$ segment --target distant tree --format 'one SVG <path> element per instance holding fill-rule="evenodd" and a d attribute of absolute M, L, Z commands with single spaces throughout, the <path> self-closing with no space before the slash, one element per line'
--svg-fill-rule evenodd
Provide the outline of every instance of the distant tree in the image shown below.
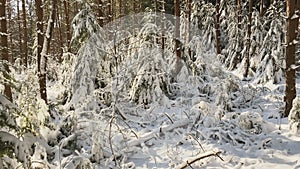
<path fill-rule="evenodd" d="M 9 62 L 8 45 L 8 39 L 6 13 L 6 0 L 0 0 L 0 22 L 1 26 L 0 30 L 1 44 L 0 52 L 1 50 L 1 60 L 3 61 L 2 65 L 4 68 L 3 74 L 6 81 L 4 84 L 4 93 L 8 99 L 12 102 L 13 100 L 11 88 L 10 84 L 8 82 L 10 78 L 9 74 L 10 72 L 8 62 Z"/>
<path fill-rule="evenodd" d="M 250 65 L 251 51 L 250 53 L 251 47 L 251 34 L 252 18 L 252 13 L 253 1 L 251 0 L 249 0 L 249 5 L 248 20 L 247 27 L 246 44 L 246 51 L 244 67 L 244 71 L 243 75 L 245 79 L 248 76 L 249 72 Z"/>
<path fill-rule="evenodd" d="M 175 44 L 174 48 L 175 47 L 176 61 L 174 71 L 172 77 L 173 75 L 173 79 L 179 73 L 182 67 L 181 52 L 180 37 L 180 0 L 174 0 L 175 16 L 175 26 L 174 30 Z"/>
<path fill-rule="evenodd" d="M 23 25 L 23 43 L 24 55 L 23 59 L 24 59 L 23 63 L 24 61 L 24 65 L 27 69 L 28 61 L 28 45 L 27 47 L 28 39 L 27 23 L 27 17 L 26 13 L 25 0 L 22 0 L 22 9 Z"/>
<path fill-rule="evenodd" d="M 216 3 L 215 8 L 216 12 L 215 17 L 216 18 L 215 21 L 215 32 L 216 30 L 215 34 L 216 38 L 215 36 L 216 40 L 215 38 L 216 42 L 216 48 L 217 54 L 221 54 L 220 41 L 220 0 L 217 0 Z"/>
<path fill-rule="evenodd" d="M 65 18 L 66 28 L 66 34 L 67 42 L 68 52 L 70 52 L 70 47 L 71 37 L 71 33 L 70 18 L 70 5 L 69 0 L 65 0 L 63 1 L 64 5 Z"/>
<path fill-rule="evenodd" d="M 98 17 L 97 15 L 98 22 L 101 27 L 103 27 L 104 22 L 103 19 L 104 18 L 103 13 L 104 15 L 103 10 L 103 1 L 102 0 L 98 0 L 98 8 L 97 6 L 98 12 Z"/>
<path fill-rule="evenodd" d="M 299 22 L 299 9 L 300 4 L 299 0 L 286 0 L 286 11 L 287 15 L 286 28 L 286 68 L 285 72 L 286 80 L 285 103 L 286 103 L 284 116 L 286 117 L 289 115 L 290 111 L 292 108 L 292 104 L 293 100 L 296 96 L 295 75 L 295 69 L 293 69 L 293 65 L 295 64 L 295 59 L 296 43 L 295 43 L 297 35 Z"/>

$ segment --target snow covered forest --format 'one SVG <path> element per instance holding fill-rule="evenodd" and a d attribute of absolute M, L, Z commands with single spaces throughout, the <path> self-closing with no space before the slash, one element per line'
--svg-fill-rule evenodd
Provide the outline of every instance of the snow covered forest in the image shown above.
<path fill-rule="evenodd" d="M 300 96 L 296 94 L 300 89 L 299 16 L 300 0 L 91 0 L 0 0 L 0 164 L 0 169 L 111 169 L 186 168 L 243 169 L 249 168 L 268 169 L 300 169 Z"/>

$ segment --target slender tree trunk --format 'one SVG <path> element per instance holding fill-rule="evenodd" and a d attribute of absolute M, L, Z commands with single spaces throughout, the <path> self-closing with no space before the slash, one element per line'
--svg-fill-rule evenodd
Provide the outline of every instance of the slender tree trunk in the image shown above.
<path fill-rule="evenodd" d="M 237 0 L 238 6 L 238 28 L 241 29 L 241 23 L 242 17 L 241 4 L 241 0 Z"/>
<path fill-rule="evenodd" d="M 4 70 L 3 73 L 5 79 L 8 80 L 10 79 L 9 74 L 10 72 L 8 64 L 9 60 L 8 47 L 8 40 L 6 15 L 6 0 L 0 0 L 0 23 L 1 27 L 0 28 L 1 46 L 0 48 L 2 57 Z M 4 84 L 4 93 L 8 99 L 12 102 L 13 102 L 11 87 L 9 83 L 7 82 L 5 83 Z"/>
<path fill-rule="evenodd" d="M 190 31 L 191 23 L 191 0 L 186 0 L 186 13 L 185 11 L 186 15 L 186 44 L 189 44 L 191 40 L 191 29 Z M 187 48 L 188 58 L 192 60 L 194 60 L 194 58 L 192 58 L 191 54 L 191 50 L 189 46 Z"/>
<path fill-rule="evenodd" d="M 59 63 L 62 63 L 62 58 L 64 50 L 63 51 L 64 47 L 64 43 L 63 32 L 63 28 L 61 22 L 61 21 L 63 17 L 61 15 L 62 11 L 61 10 L 60 4 L 61 6 L 60 0 L 59 2 L 56 14 L 56 19 L 57 17 L 56 22 L 58 27 L 59 35 L 59 40 L 60 48 L 59 52 L 60 51 L 59 55 L 57 59 Z"/>
<path fill-rule="evenodd" d="M 183 65 L 182 60 L 181 52 L 180 37 L 180 0 L 174 0 L 174 4 L 175 12 L 174 10 L 175 16 L 175 33 L 174 31 L 175 38 L 174 36 L 175 44 L 175 50 L 176 58 L 174 72 L 173 71 L 172 75 L 174 79 L 178 74 L 182 68 Z"/>
<path fill-rule="evenodd" d="M 119 0 L 119 18 L 121 18 L 123 14 L 122 12 L 123 8 L 123 1 L 121 0 Z"/>
<path fill-rule="evenodd" d="M 71 36 L 71 32 L 70 19 L 70 5 L 69 0 L 65 0 L 63 1 L 64 5 L 65 18 L 66 26 L 66 30 L 67 46 L 67 47 L 68 50 L 66 51 L 70 52 L 71 47 L 70 49 Z"/>
<path fill-rule="evenodd" d="M 98 0 L 98 21 L 100 26 L 103 27 L 104 24 L 103 19 L 104 15 L 103 17 L 103 4 L 102 0 Z"/>
<path fill-rule="evenodd" d="M 162 5 L 161 16 L 162 16 L 161 29 L 162 33 L 161 37 L 162 35 L 161 39 L 162 43 L 161 41 L 162 45 L 162 58 L 165 58 L 165 38 L 166 40 L 165 35 L 165 1 L 163 0 L 161 1 Z"/>
<path fill-rule="evenodd" d="M 261 18 L 264 14 L 264 0 L 260 0 L 260 16 Z"/>
<path fill-rule="evenodd" d="M 248 18 L 247 31 L 247 35 L 246 42 L 247 40 L 246 46 L 247 44 L 246 48 L 247 54 L 246 52 L 244 67 L 244 75 L 243 73 L 244 78 L 248 77 L 250 65 L 251 51 L 250 52 L 251 46 L 251 29 L 252 17 L 252 13 L 253 1 L 251 0 L 249 0 L 249 9 Z"/>
<path fill-rule="evenodd" d="M 25 4 L 25 0 L 22 0 L 22 12 L 23 16 L 22 14 L 23 20 L 23 41 L 24 57 L 23 55 L 24 61 L 23 60 L 25 68 L 27 68 L 28 64 L 28 45 L 27 47 L 28 42 L 28 38 L 27 25 L 26 10 Z"/>
<path fill-rule="evenodd" d="M 12 28 L 15 23 L 17 23 L 18 26 L 20 26 L 20 17 L 18 17 L 16 22 L 13 19 L 12 21 L 12 17 L 13 9 L 11 8 L 14 8 L 12 4 L 12 0 L 8 0 L 7 2 L 7 6 L 8 20 L 7 26 L 8 28 Z M 9 59 L 12 64 L 14 64 L 15 58 L 14 46 L 13 35 L 12 37 L 13 30 L 11 29 L 8 29 L 9 38 L 9 42 L 8 46 L 10 46 L 9 50 L 9 54 L 10 58 Z M 20 28 L 19 31 L 20 33 Z M 17 3 L 19 3 L 18 1 Z"/>
<path fill-rule="evenodd" d="M 216 48 L 217 54 L 221 54 L 220 41 L 220 25 L 219 27 L 220 23 L 220 0 L 216 0 L 216 17 L 215 24 L 216 44 Z"/>
<path fill-rule="evenodd" d="M 295 64 L 295 58 L 296 46 L 295 41 L 297 36 L 299 21 L 299 10 L 298 12 L 299 6 L 299 0 L 287 0 L 286 3 L 287 18 L 286 27 L 286 57 L 286 68 L 285 73 L 286 79 L 285 104 L 286 102 L 284 115 L 286 118 L 289 114 L 292 107 L 292 102 L 295 97 L 296 97 L 295 74 L 295 70 L 290 67 Z M 294 18 L 296 10 L 298 14 L 296 18 L 295 16 Z"/>
<path fill-rule="evenodd" d="M 181 56 L 180 43 L 179 38 L 180 40 L 180 0 L 174 0 L 175 2 L 175 18 L 176 16 L 175 21 L 175 46 L 176 60 L 179 61 L 181 60 Z"/>
<path fill-rule="evenodd" d="M 21 30 L 23 29 L 21 29 L 20 16 L 19 0 L 17 0 L 17 19 L 18 27 L 19 33 L 18 31 L 19 37 L 19 46 L 20 56 L 22 56 L 23 52 L 22 36 Z M 25 58 L 23 58 L 25 57 L 21 58 L 21 61 L 24 65 L 25 67 L 24 61 L 25 63 Z"/>
<path fill-rule="evenodd" d="M 40 91 L 40 96 L 47 104 L 46 82 L 46 78 L 44 76 L 43 68 L 41 63 L 42 59 L 42 52 L 44 40 L 43 33 L 43 10 L 42 6 L 43 4 L 42 0 L 35 0 L 36 15 L 37 17 L 36 21 L 37 33 L 37 45 L 38 43 L 37 50 L 37 62 L 38 72 Z"/>

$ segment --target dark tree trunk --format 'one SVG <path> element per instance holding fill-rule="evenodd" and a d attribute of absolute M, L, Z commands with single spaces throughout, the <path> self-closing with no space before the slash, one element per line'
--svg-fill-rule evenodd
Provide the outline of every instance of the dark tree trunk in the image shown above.
<path fill-rule="evenodd" d="M 247 78 L 249 73 L 250 64 L 251 52 L 250 53 L 251 45 L 251 29 L 252 17 L 252 13 L 253 1 L 251 0 L 249 0 L 249 11 L 248 16 L 247 31 L 246 46 L 247 44 L 246 48 L 247 54 L 246 52 L 244 67 L 244 75 L 243 73 L 244 78 Z"/>
<path fill-rule="evenodd" d="M 6 0 L 0 0 L 0 25 L 1 25 L 0 29 L 1 45 L 0 49 L 3 62 L 4 71 L 3 72 L 4 78 L 8 80 L 10 79 L 9 74 L 10 72 L 8 64 L 9 60 L 8 47 L 7 27 L 6 14 Z M 12 102 L 13 102 L 11 87 L 9 83 L 7 82 L 5 83 L 4 84 L 4 93 L 8 99 Z"/>
<path fill-rule="evenodd" d="M 237 0 L 238 6 L 238 28 L 241 29 L 241 21 L 242 17 L 241 4 L 241 0 Z"/>
<path fill-rule="evenodd" d="M 70 49 L 71 34 L 70 19 L 70 5 L 69 0 L 65 0 L 63 1 L 64 5 L 65 18 L 66 28 L 66 32 L 67 44 L 68 52 L 70 52 L 71 47 Z"/>
<path fill-rule="evenodd" d="M 17 0 L 17 19 L 18 29 L 19 33 L 18 31 L 19 37 L 19 48 L 20 58 L 22 63 L 26 68 L 25 61 L 25 57 L 22 58 L 21 55 L 22 57 L 23 51 L 22 37 L 21 20 L 20 15 L 20 11 L 19 0 Z"/>
<path fill-rule="evenodd" d="M 176 16 L 175 21 L 175 50 L 177 61 L 181 60 L 181 56 L 180 43 L 179 38 L 180 40 L 180 0 L 175 0 L 175 18 Z"/>
<path fill-rule="evenodd" d="M 286 54 L 286 68 L 285 73 L 286 79 L 285 104 L 286 102 L 284 115 L 286 118 L 289 114 L 292 107 L 292 102 L 293 100 L 296 96 L 295 75 L 295 70 L 290 67 L 295 64 L 295 59 L 296 45 L 294 41 L 296 40 L 298 30 L 299 18 L 300 17 L 292 17 L 295 15 L 296 9 L 298 12 L 299 6 L 299 0 L 288 0 L 286 2 L 287 21 L 286 24 Z"/>
<path fill-rule="evenodd" d="M 25 4 L 25 0 L 22 0 L 22 5 L 23 21 L 23 41 L 24 57 L 24 65 L 27 69 L 28 63 L 28 45 L 27 47 L 28 39 L 27 24 L 26 11 Z"/>
<path fill-rule="evenodd" d="M 36 21 L 37 33 L 37 62 L 38 72 L 40 91 L 40 95 L 43 100 L 47 103 L 46 84 L 46 80 L 44 76 L 43 75 L 41 62 L 42 60 L 42 52 L 44 40 L 43 31 L 43 11 L 42 4 L 43 6 L 42 0 L 35 0 L 36 15 L 37 17 Z"/>
<path fill-rule="evenodd" d="M 103 17 L 103 4 L 102 0 L 98 0 L 98 21 L 100 26 L 103 27 L 104 24 L 103 19 L 104 15 Z"/>
<path fill-rule="evenodd" d="M 261 18 L 264 14 L 264 0 L 260 0 L 260 16 Z"/>
<path fill-rule="evenodd" d="M 162 35 L 161 35 L 162 51 L 162 58 L 166 57 L 164 56 L 165 54 L 165 39 L 166 41 L 165 34 L 165 1 L 163 0 L 161 1 L 162 5 L 161 3 L 162 8 L 160 9 L 162 9 L 161 12 L 162 19 L 161 26 Z"/>
<path fill-rule="evenodd" d="M 217 0 L 216 3 L 216 17 L 215 24 L 216 44 L 216 48 L 217 54 L 221 54 L 220 41 L 220 0 Z"/>

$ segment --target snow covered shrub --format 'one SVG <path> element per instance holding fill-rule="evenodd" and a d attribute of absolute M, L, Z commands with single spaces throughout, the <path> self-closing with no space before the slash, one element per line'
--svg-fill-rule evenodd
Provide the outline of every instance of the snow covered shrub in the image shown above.
<path fill-rule="evenodd" d="M 38 79 L 34 73 L 33 69 L 28 69 L 26 73 L 22 74 L 22 78 L 16 85 L 20 84 L 17 94 L 16 105 L 7 100 L 4 96 L 0 95 L 0 114 L 1 118 L 0 123 L 0 146 L 2 147 L 0 151 L 0 161 L 1 167 L 8 168 L 16 168 L 21 165 L 26 168 L 33 167 L 32 161 L 34 157 L 34 154 L 39 154 L 39 151 L 35 145 L 38 139 L 37 135 L 40 136 L 40 129 L 45 123 L 49 117 L 47 105 L 45 103 L 39 96 L 38 83 Z M 22 161 L 22 164 L 17 163 Z M 46 162 L 44 158 L 44 162 Z"/>
<path fill-rule="evenodd" d="M 44 125 L 47 120 L 47 118 L 49 118 L 48 108 L 44 101 L 39 97 L 39 89 L 38 78 L 34 73 L 33 69 L 28 69 L 26 73 L 27 74 L 22 75 L 25 76 L 20 81 L 21 86 L 20 89 L 20 93 L 16 102 L 19 108 L 19 109 L 22 113 L 22 117 L 17 119 L 19 122 L 21 126 L 25 131 L 29 131 L 33 133 L 38 134 L 39 132 L 39 128 Z"/>
<path fill-rule="evenodd" d="M 204 101 L 200 101 L 199 103 L 194 105 L 191 109 L 191 114 L 196 116 L 194 117 L 196 117 L 193 124 L 196 125 L 203 124 L 205 128 L 206 127 L 215 127 L 220 120 L 223 115 L 223 114 L 222 110 L 218 109 L 217 106 L 214 105 Z"/>
<path fill-rule="evenodd" d="M 74 54 L 70 53 L 64 53 L 63 56 L 63 60 L 59 67 L 58 71 L 59 71 L 58 75 L 58 79 L 57 88 L 61 89 L 62 90 L 57 97 L 58 97 L 57 99 L 60 103 L 65 104 L 70 98 L 71 100 L 71 83 L 74 67 L 76 59 Z"/>
<path fill-rule="evenodd" d="M 293 105 L 288 117 L 289 121 L 289 125 L 290 129 L 293 133 L 300 133 L 300 98 L 298 97 L 296 97 L 293 101 Z"/>
<path fill-rule="evenodd" d="M 262 132 L 262 126 L 263 120 L 260 114 L 255 112 L 244 112 L 239 115 L 237 120 L 238 122 L 238 124 L 242 129 L 251 133 L 255 133 L 257 134 Z"/>
<path fill-rule="evenodd" d="M 129 75 L 131 84 L 130 89 L 129 95 L 131 100 L 138 103 L 147 105 L 148 104 L 156 101 L 160 102 L 163 97 L 169 97 L 171 93 L 169 89 L 170 81 L 170 72 L 168 60 L 170 56 L 166 50 L 165 54 L 165 58 L 162 57 L 162 52 L 159 46 L 156 41 L 159 30 L 158 26 L 150 22 L 150 21 L 144 25 L 137 35 L 138 43 L 134 44 L 130 47 L 136 50 L 130 54 L 132 55 L 124 62 L 126 63 L 122 66 L 127 66 L 127 73 L 130 73 L 132 75 Z M 134 63 L 128 67 L 129 63 Z"/>

